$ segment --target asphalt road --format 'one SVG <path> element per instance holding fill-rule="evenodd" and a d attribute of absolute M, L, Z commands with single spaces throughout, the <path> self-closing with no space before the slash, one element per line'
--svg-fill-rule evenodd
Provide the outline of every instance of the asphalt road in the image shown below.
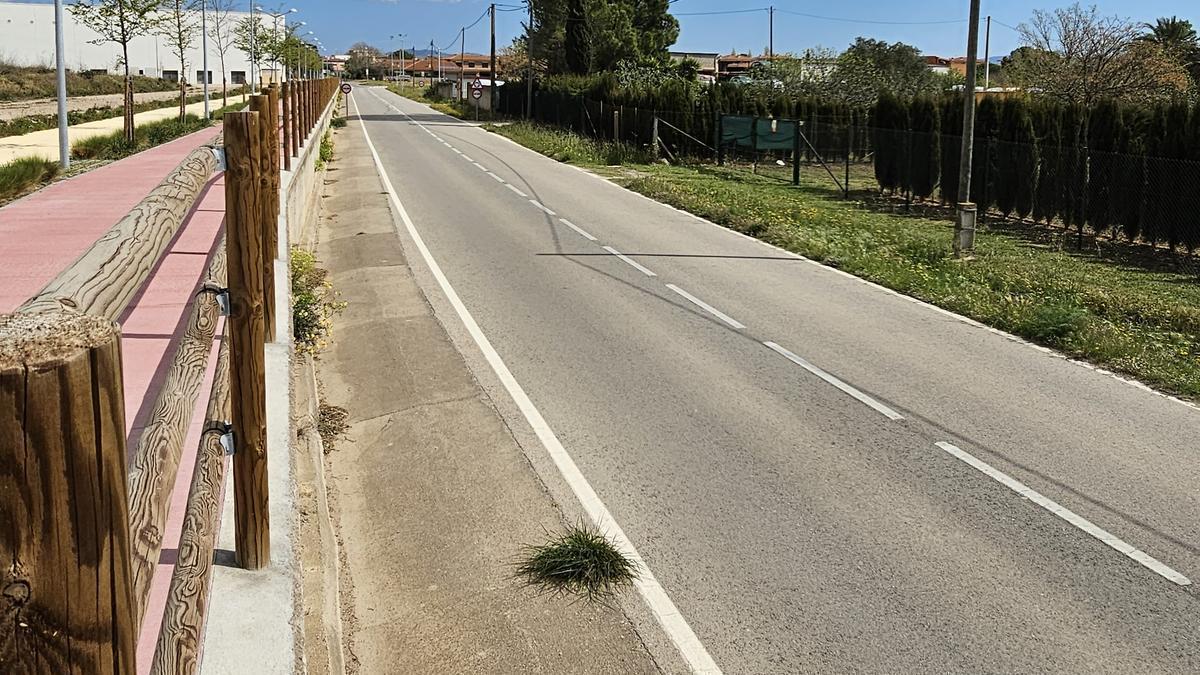
<path fill-rule="evenodd" d="M 1200 668 L 1200 627 L 1196 591 L 1183 577 L 1200 579 L 1200 410 L 680 213 L 381 89 L 358 88 L 352 97 L 399 199 L 450 284 L 718 666 L 726 672 L 1197 672 Z M 412 265 L 422 264 L 412 238 L 400 232 Z M 524 422 L 496 395 L 514 430 Z"/>

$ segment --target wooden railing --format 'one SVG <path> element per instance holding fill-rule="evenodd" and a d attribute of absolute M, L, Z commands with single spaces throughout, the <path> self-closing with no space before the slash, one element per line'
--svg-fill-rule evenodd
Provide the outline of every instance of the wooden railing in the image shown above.
<path fill-rule="evenodd" d="M 266 450 L 264 344 L 276 321 L 273 285 L 278 231 L 280 171 L 314 134 L 336 92 L 337 80 L 297 81 L 251 98 L 250 110 L 224 116 L 226 227 L 224 242 L 211 260 L 147 422 L 127 465 L 119 319 L 144 285 L 218 167 L 217 143 L 193 151 L 144 199 L 79 258 L 13 314 L 0 315 L 0 560 L 0 673 L 135 673 L 137 636 L 148 609 L 151 578 L 161 553 L 170 500 L 186 434 L 204 379 L 224 297 L 230 307 L 184 518 L 184 526 L 152 669 L 156 673 L 195 673 L 208 595 L 227 440 L 233 438 L 236 556 L 242 568 L 258 569 L 270 564 Z"/>

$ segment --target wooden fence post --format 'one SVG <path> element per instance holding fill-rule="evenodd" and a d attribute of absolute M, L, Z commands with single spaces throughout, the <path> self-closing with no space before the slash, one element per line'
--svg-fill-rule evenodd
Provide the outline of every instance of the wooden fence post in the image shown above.
<path fill-rule="evenodd" d="M 290 82 L 284 82 L 281 86 L 282 122 L 283 166 L 284 170 L 291 171 L 291 138 L 292 138 L 290 117 L 291 115 L 290 92 Z"/>
<path fill-rule="evenodd" d="M 227 277 L 232 308 L 228 331 L 231 353 L 230 383 L 235 451 L 233 462 L 235 509 L 235 547 L 239 564 L 245 569 L 259 569 L 269 564 L 269 522 L 267 480 L 263 292 L 263 239 L 260 225 L 262 184 L 259 178 L 262 162 L 259 126 L 262 122 L 256 112 L 227 114 L 224 124 L 227 166 L 226 178 Z"/>
<path fill-rule="evenodd" d="M 105 318 L 75 313 L 0 314 L 0 560 L 0 673 L 134 673 L 138 629 L 134 619 L 127 503 L 125 430 L 119 327 Z"/>
<path fill-rule="evenodd" d="M 277 166 L 272 156 L 273 127 L 269 95 L 257 95 L 251 98 L 251 110 L 258 113 L 257 142 L 260 149 L 259 170 L 256 176 L 258 183 L 258 218 L 257 223 L 262 240 L 262 267 L 263 314 L 266 339 L 271 340 L 274 334 L 275 305 L 274 300 L 274 250 L 271 246 L 271 241 L 277 239 L 273 235 L 277 228 L 277 213 L 275 209 L 275 195 L 277 191 L 274 178 Z"/>

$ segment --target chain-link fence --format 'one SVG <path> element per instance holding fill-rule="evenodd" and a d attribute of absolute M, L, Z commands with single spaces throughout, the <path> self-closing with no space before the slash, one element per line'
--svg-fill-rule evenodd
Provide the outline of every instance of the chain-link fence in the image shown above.
<path fill-rule="evenodd" d="M 591 137 L 628 144 L 677 164 L 712 163 L 867 201 L 941 207 L 948 218 L 958 200 L 961 136 L 930 131 L 871 128 L 863 114 L 837 117 L 812 115 L 799 119 L 746 115 L 713 114 L 700 110 L 661 110 L 619 105 L 556 92 L 534 91 L 532 119 Z M 971 201 L 977 204 L 982 222 L 993 226 L 1043 228 L 1049 233 L 1070 234 L 1078 251 L 1097 249 L 1102 241 L 1137 245 L 1172 268 L 1200 274 L 1196 252 L 1200 247 L 1200 161 L 1090 150 L 1085 144 L 1067 146 L 1010 142 L 992 137 L 977 137 L 972 165 Z M 515 117 L 525 115 L 525 96 L 501 97 L 501 112 Z"/>

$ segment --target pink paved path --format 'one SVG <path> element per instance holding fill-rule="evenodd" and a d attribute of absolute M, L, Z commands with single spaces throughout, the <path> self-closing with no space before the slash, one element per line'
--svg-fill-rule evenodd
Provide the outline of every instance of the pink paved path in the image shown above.
<path fill-rule="evenodd" d="M 192 149 L 214 138 L 220 127 L 207 129 L 65 181 L 61 181 L 0 209 L 0 312 L 10 312 L 42 288 L 153 189 Z M 121 318 L 124 396 L 129 449 L 133 450 L 175 351 L 179 334 L 187 319 L 195 292 L 217 242 L 224 222 L 224 186 L 222 174 L 212 178 L 182 227 L 142 289 Z M 184 509 L 215 364 L 215 346 L 183 449 L 179 472 L 173 491 L 160 562 L 152 580 L 151 595 L 138 646 L 138 673 L 149 671 L 178 545 Z"/>

